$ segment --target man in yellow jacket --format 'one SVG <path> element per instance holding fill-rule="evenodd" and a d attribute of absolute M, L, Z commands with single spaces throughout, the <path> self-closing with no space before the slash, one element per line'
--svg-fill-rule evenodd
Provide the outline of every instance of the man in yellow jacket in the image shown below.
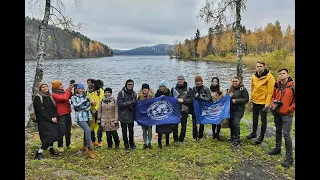
<path fill-rule="evenodd" d="M 266 69 L 265 68 L 265 63 L 260 61 L 259 60 L 256 64 L 256 72 L 252 75 L 250 103 L 252 103 L 253 122 L 253 126 L 252 131 L 247 137 L 246 135 L 247 139 L 249 139 L 256 138 L 257 134 L 258 122 L 259 113 L 261 117 L 261 123 L 262 121 L 260 135 L 255 141 L 256 144 L 260 144 L 263 141 L 267 126 L 267 111 L 271 102 L 275 81 L 275 79 L 271 72 Z"/>
<path fill-rule="evenodd" d="M 100 103 L 104 96 L 104 91 L 102 88 L 95 86 L 95 84 L 97 80 L 89 78 L 87 81 L 88 88 L 86 92 L 86 93 L 89 98 L 91 103 L 90 110 L 90 111 L 92 115 L 92 120 L 90 124 L 91 134 L 92 146 L 93 148 L 96 142 L 96 132 L 97 134 L 98 144 L 98 148 L 101 147 L 102 147 L 102 130 L 99 125 L 97 121 L 97 116 L 98 110 Z"/>

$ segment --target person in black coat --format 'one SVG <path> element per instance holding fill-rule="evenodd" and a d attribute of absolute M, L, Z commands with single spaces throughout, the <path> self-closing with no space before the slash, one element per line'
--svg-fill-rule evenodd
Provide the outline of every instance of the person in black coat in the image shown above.
<path fill-rule="evenodd" d="M 35 158 L 39 160 L 43 159 L 43 150 L 47 150 L 49 147 L 49 150 L 50 154 L 54 155 L 58 155 L 58 153 L 54 150 L 53 145 L 53 143 L 59 139 L 58 130 L 57 118 L 58 116 L 56 106 L 54 101 L 49 90 L 48 84 L 44 82 L 40 82 L 39 85 L 39 90 L 38 95 L 34 96 L 33 102 L 33 106 L 35 111 L 36 117 L 36 122 L 37 122 L 40 139 L 42 144 L 40 149 L 36 152 Z"/>
<path fill-rule="evenodd" d="M 211 93 L 209 88 L 203 85 L 203 80 L 201 76 L 195 76 L 195 86 L 193 87 L 192 94 L 192 98 L 198 99 L 198 100 L 206 102 L 211 102 L 212 100 Z M 193 141 L 202 140 L 203 140 L 204 132 L 204 124 L 200 124 L 199 127 L 199 131 L 196 122 L 196 118 L 194 110 L 192 112 L 193 136 Z"/>
<path fill-rule="evenodd" d="M 237 77 L 233 77 L 232 81 L 232 85 L 229 87 L 228 92 L 231 98 L 230 99 L 230 113 L 229 126 L 231 134 L 230 140 L 232 145 L 236 146 L 240 145 L 240 121 L 244 114 L 245 108 L 245 104 L 250 101 L 249 100 L 249 95 L 247 90 L 242 83 L 239 77 L 235 76 Z"/>
<path fill-rule="evenodd" d="M 121 127 L 122 131 L 122 135 L 124 143 L 125 148 L 125 152 L 130 153 L 129 146 L 133 149 L 136 150 L 137 148 L 134 141 L 134 122 L 136 119 L 135 115 L 135 111 L 136 101 L 138 96 L 136 92 L 133 90 L 134 86 L 134 81 L 130 79 L 128 79 L 125 84 L 125 85 L 122 89 L 118 94 L 117 96 L 118 114 L 118 119 L 120 122 Z M 129 139 L 128 137 L 128 133 L 126 132 L 129 132 Z"/>
<path fill-rule="evenodd" d="M 168 146 L 170 145 L 169 140 L 169 136 L 173 129 L 174 124 L 163 124 L 161 125 L 156 125 L 156 131 L 158 134 L 158 146 L 161 150 L 162 148 L 162 134 L 165 134 L 166 144 L 166 146 Z M 155 96 L 156 97 L 163 96 L 161 95 L 167 96 L 171 96 L 170 90 L 166 87 L 166 82 L 165 80 L 161 80 L 159 84 L 159 89 L 156 91 Z"/>

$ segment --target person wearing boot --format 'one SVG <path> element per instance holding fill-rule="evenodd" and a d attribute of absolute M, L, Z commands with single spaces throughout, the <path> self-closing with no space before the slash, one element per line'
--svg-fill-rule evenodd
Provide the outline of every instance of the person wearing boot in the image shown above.
<path fill-rule="evenodd" d="M 184 77 L 183 75 L 179 75 L 177 78 L 177 82 L 176 86 L 171 89 L 171 95 L 174 97 L 178 98 L 178 102 L 180 103 L 181 126 L 180 136 L 179 134 L 178 136 L 178 128 L 179 124 L 175 124 L 174 126 L 173 133 L 173 137 L 175 142 L 183 142 L 186 134 L 186 130 L 188 115 L 190 111 L 189 107 L 192 103 L 192 101 L 190 93 L 192 92 L 192 88 L 188 87 L 188 83 L 186 82 Z"/>
<path fill-rule="evenodd" d="M 242 118 L 244 114 L 245 110 L 245 105 L 249 100 L 249 95 L 247 90 L 241 81 L 241 79 L 237 76 L 236 76 L 232 78 L 232 85 L 228 88 L 227 92 L 230 96 L 230 118 L 228 123 L 230 128 L 230 134 L 231 134 L 230 138 L 231 144 L 232 146 L 236 146 L 240 145 L 241 141 L 240 136 L 240 121 Z"/>
<path fill-rule="evenodd" d="M 52 96 L 56 104 L 58 116 L 57 120 L 58 120 L 59 129 L 59 133 L 58 148 L 57 147 L 58 152 L 62 152 L 64 151 L 63 144 L 63 138 L 65 135 L 65 144 L 68 149 L 74 149 L 74 148 L 71 144 L 71 128 L 72 124 L 71 115 L 71 106 L 70 101 L 72 94 L 71 89 L 72 91 L 73 85 L 74 84 L 71 84 L 64 90 L 62 83 L 60 80 L 55 80 L 51 82 L 52 86 Z"/>
<path fill-rule="evenodd" d="M 271 72 L 266 69 L 265 68 L 265 63 L 260 61 L 259 60 L 256 64 L 256 72 L 252 75 L 251 86 L 250 104 L 252 104 L 253 122 L 252 132 L 245 138 L 249 139 L 256 138 L 257 134 L 258 122 L 259 113 L 261 116 L 261 123 L 262 121 L 260 135 L 255 141 L 256 144 L 260 144 L 263 141 L 267 126 L 267 112 L 269 108 L 273 91 L 273 87 L 275 82 L 274 76 L 271 73 Z"/>
<path fill-rule="evenodd" d="M 170 145 L 169 140 L 170 134 L 173 130 L 173 128 L 174 124 L 162 124 L 160 125 L 156 125 L 156 133 L 158 133 L 158 145 L 159 149 L 162 149 L 162 135 L 165 134 L 166 147 Z M 171 96 L 170 90 L 166 87 L 166 82 L 165 80 L 161 80 L 159 84 L 159 89 L 156 91 L 155 96 L 155 97 L 164 96 Z"/>
<path fill-rule="evenodd" d="M 35 158 L 39 160 L 43 159 L 43 150 L 47 150 L 49 147 L 49 150 L 50 154 L 55 156 L 59 154 L 59 153 L 55 151 L 53 147 L 53 143 L 59 139 L 59 136 L 57 120 L 58 115 L 56 107 L 56 105 L 49 90 L 48 84 L 44 82 L 39 82 L 39 90 L 38 94 L 34 97 L 33 101 L 33 105 L 35 112 L 36 118 L 36 122 L 38 126 L 38 130 L 41 142 L 41 148 L 36 152 L 35 157 Z"/>
<path fill-rule="evenodd" d="M 276 128 L 276 133 L 275 137 L 276 139 L 276 143 L 275 148 L 268 152 L 269 155 L 276 155 L 281 153 L 282 135 L 282 131 L 285 141 L 286 157 L 285 161 L 281 165 L 285 167 L 290 167 L 293 163 L 292 145 L 292 141 L 290 133 L 291 130 L 293 114 L 295 110 L 295 95 L 294 90 L 295 92 L 294 82 L 292 78 L 288 76 L 288 69 L 284 68 L 277 71 L 278 72 L 279 81 L 275 83 L 271 104 L 271 108 L 270 109 L 274 116 L 274 121 Z"/>
<path fill-rule="evenodd" d="M 192 98 L 195 98 L 201 101 L 208 102 L 210 102 L 212 99 L 211 95 L 210 90 L 209 88 L 203 85 L 203 80 L 201 76 L 195 76 L 195 85 L 192 90 Z M 192 113 L 193 135 L 193 141 L 202 140 L 203 140 L 204 132 L 204 124 L 200 124 L 199 131 L 196 122 L 196 117 L 194 111 Z"/>
<path fill-rule="evenodd" d="M 83 148 L 87 153 L 89 158 L 95 159 L 95 156 L 92 151 L 93 149 L 91 141 L 91 136 L 90 123 L 92 119 L 92 116 L 90 112 L 90 101 L 89 96 L 87 96 L 84 92 L 84 85 L 82 84 L 77 84 L 76 90 L 76 94 L 71 97 L 71 105 L 73 106 L 75 113 L 75 120 L 78 125 L 83 129 L 84 133 L 83 144 Z"/>
<path fill-rule="evenodd" d="M 213 77 L 211 81 L 210 91 L 213 103 L 218 101 L 225 96 L 225 94 L 223 90 L 220 86 L 219 78 L 217 77 Z M 216 137 L 219 141 L 223 141 L 222 137 L 220 136 L 221 124 L 212 124 L 212 134 L 214 140 Z"/>
<path fill-rule="evenodd" d="M 152 149 L 152 126 L 149 126 L 141 125 L 143 133 L 143 138 L 144 142 L 143 149 L 148 149 L 146 148 Z M 150 88 L 148 84 L 144 83 L 143 85 L 142 83 L 142 87 L 141 89 L 138 93 L 138 100 L 144 100 L 152 98 L 154 98 L 154 91 Z"/>
<path fill-rule="evenodd" d="M 106 137 L 107 141 L 108 149 L 111 149 L 113 144 L 112 137 L 115 145 L 115 149 L 119 149 L 119 145 L 120 141 L 118 136 L 117 129 L 119 129 L 118 112 L 118 108 L 115 97 L 112 96 L 112 89 L 108 87 L 104 89 L 104 97 L 100 103 L 98 110 L 98 120 L 100 131 L 106 132 Z"/>
<path fill-rule="evenodd" d="M 118 118 L 120 122 L 122 131 L 122 135 L 124 143 L 126 153 L 130 153 L 129 146 L 134 150 L 137 150 L 137 148 L 134 141 L 134 122 L 136 118 L 135 115 L 135 108 L 137 97 L 137 93 L 133 90 L 134 86 L 134 82 L 132 79 L 128 79 L 125 83 L 125 85 L 122 89 L 118 94 L 117 96 L 118 114 Z M 128 133 L 126 132 L 129 132 L 129 141 L 128 138 Z"/>

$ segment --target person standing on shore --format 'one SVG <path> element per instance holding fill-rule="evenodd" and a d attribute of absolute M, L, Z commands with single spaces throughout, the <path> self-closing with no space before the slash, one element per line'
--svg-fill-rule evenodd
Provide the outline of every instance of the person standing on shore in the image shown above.
<path fill-rule="evenodd" d="M 58 115 L 55 102 L 52 97 L 51 93 L 49 92 L 49 88 L 47 83 L 43 82 L 39 82 L 39 90 L 38 94 L 34 97 L 33 103 L 34 111 L 35 109 L 36 121 L 38 126 L 38 130 L 41 142 L 41 147 L 40 149 L 36 151 L 35 158 L 39 160 L 43 159 L 43 151 L 49 149 L 50 154 L 56 156 L 60 154 L 53 149 L 53 143 L 59 139 L 59 132 L 58 128 L 57 119 Z"/>
<path fill-rule="evenodd" d="M 257 135 L 258 121 L 259 113 L 261 117 L 261 123 L 262 121 L 260 135 L 255 141 L 256 144 L 260 144 L 263 141 L 267 126 L 267 112 L 269 108 L 273 91 L 273 88 L 275 81 L 274 77 L 269 70 L 265 69 L 265 63 L 260 61 L 259 60 L 256 64 L 256 71 L 253 75 L 252 73 L 251 87 L 250 104 L 252 104 L 253 123 L 252 132 L 248 135 L 246 137 L 247 139 L 251 139 L 256 137 Z"/>
<path fill-rule="evenodd" d="M 274 90 L 271 103 L 271 110 L 274 116 L 274 121 L 276 128 L 276 136 L 275 134 L 276 141 L 275 148 L 268 152 L 269 155 L 276 155 L 281 153 L 282 135 L 282 131 L 285 141 L 286 157 L 285 161 L 281 165 L 285 167 L 290 167 L 293 163 L 293 158 L 292 141 L 290 133 L 292 125 L 292 120 L 295 109 L 295 88 L 293 79 L 288 75 L 288 69 L 284 68 L 278 70 L 279 81 L 275 83 Z"/>
<path fill-rule="evenodd" d="M 129 146 L 134 150 L 138 149 L 137 148 L 136 145 L 134 141 L 134 121 L 136 120 L 135 113 L 135 108 L 137 97 L 137 93 L 133 90 L 134 86 L 134 82 L 132 79 L 128 79 L 125 84 L 125 85 L 122 89 L 118 94 L 117 98 L 118 110 L 118 118 L 120 122 L 122 131 L 122 135 L 124 143 L 125 148 L 125 152 L 130 153 Z M 129 141 L 128 138 L 128 133 L 126 132 L 129 132 Z"/>
<path fill-rule="evenodd" d="M 149 148 L 152 149 L 152 126 L 149 126 L 141 125 L 143 132 L 143 138 L 144 142 L 143 149 Z M 149 84 L 144 83 L 142 86 L 141 90 L 138 93 L 138 100 L 144 100 L 152 98 L 154 98 L 154 94 L 153 90 L 149 87 Z"/>

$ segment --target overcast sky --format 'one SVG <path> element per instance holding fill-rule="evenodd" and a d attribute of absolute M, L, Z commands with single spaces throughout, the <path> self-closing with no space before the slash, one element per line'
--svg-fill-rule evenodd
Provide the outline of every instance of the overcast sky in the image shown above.
<path fill-rule="evenodd" d="M 206 0 L 83 0 L 80 6 L 75 6 L 74 0 L 63 0 L 65 7 L 64 15 L 71 17 L 77 22 L 85 23 L 85 27 L 78 31 L 92 40 L 100 41 L 113 49 L 123 49 L 121 50 L 131 49 L 143 46 L 150 46 L 158 44 L 174 44 L 175 40 L 183 42 L 187 38 L 194 37 L 198 28 L 201 36 L 206 35 L 208 30 L 204 23 L 199 21 L 196 17 L 198 12 L 204 4 Z M 293 29 L 295 26 L 295 0 L 247 0 L 247 10 L 242 15 L 241 23 L 253 32 L 255 28 L 264 27 L 269 23 L 274 23 L 277 19 L 284 31 L 289 24 Z M 29 4 L 30 0 L 25 0 L 25 16 L 43 19 L 44 6 L 43 4 L 40 11 L 36 11 L 29 8 Z"/>

